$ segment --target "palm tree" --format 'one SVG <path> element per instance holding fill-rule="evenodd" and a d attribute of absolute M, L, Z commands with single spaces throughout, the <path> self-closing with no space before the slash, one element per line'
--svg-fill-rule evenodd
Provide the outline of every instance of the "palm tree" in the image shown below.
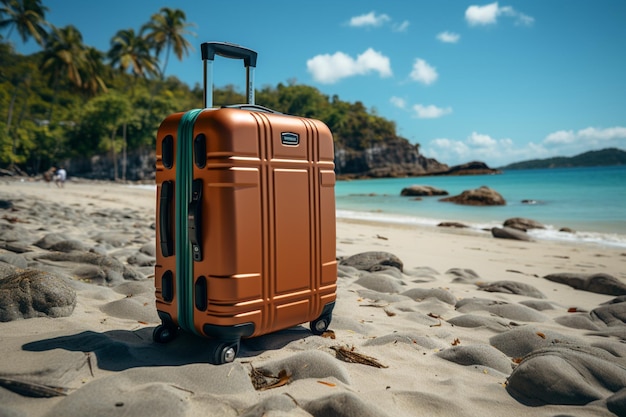
<path fill-rule="evenodd" d="M 49 75 L 49 84 L 53 87 L 54 93 L 49 115 L 47 120 L 51 121 L 57 90 L 62 77 L 70 82 L 70 84 L 79 90 L 83 87 L 83 76 L 85 65 L 85 47 L 83 43 L 82 34 L 74 26 L 70 25 L 63 28 L 58 28 L 54 27 L 46 42 L 41 64 L 40 69 Z"/>
<path fill-rule="evenodd" d="M 172 50 L 178 59 L 182 60 L 183 55 L 188 55 L 189 49 L 193 49 L 190 43 L 186 40 L 185 36 L 188 35 L 196 36 L 193 31 L 188 30 L 189 27 L 196 26 L 192 23 L 185 23 L 186 15 L 182 10 L 163 7 L 159 13 L 153 14 L 150 21 L 142 27 L 142 33 L 146 32 L 146 38 L 155 50 L 157 58 L 159 57 L 161 52 L 165 49 L 165 58 L 160 75 L 163 80 L 170 54 Z"/>
<path fill-rule="evenodd" d="M 145 78 L 159 73 L 157 59 L 150 54 L 150 47 L 145 38 L 136 35 L 133 29 L 119 30 L 111 41 L 111 48 L 108 53 L 108 56 L 112 66 L 119 69 L 121 73 L 130 72 L 135 80 L 140 77 Z M 126 179 L 127 140 L 126 135 L 126 129 L 127 125 L 124 121 L 123 128 L 123 153 L 122 180 Z M 115 178 L 117 181 L 117 162 L 114 156 L 114 162 Z M 131 88 L 131 99 L 134 94 L 134 82 Z"/>
<path fill-rule="evenodd" d="M 85 56 L 84 65 L 81 69 L 82 86 L 80 86 L 87 96 L 95 96 L 99 90 L 106 92 L 107 88 L 105 83 L 102 77 L 108 69 L 103 62 L 103 53 L 92 47 L 88 47 L 85 51 Z"/>
<path fill-rule="evenodd" d="M 0 29 L 4 29 L 8 28 L 7 40 L 9 39 L 14 29 L 15 29 L 24 43 L 31 37 L 40 45 L 44 44 L 47 34 L 45 27 L 49 24 L 45 20 L 44 16 L 48 9 L 47 7 L 41 5 L 41 0 L 0 0 Z M 6 127 L 6 135 L 10 136 L 14 106 L 20 88 L 19 84 L 23 82 L 23 86 L 28 96 L 30 90 L 27 86 L 27 81 L 31 78 L 30 74 L 24 74 L 23 79 L 18 81 L 15 85 L 8 111 Z M 14 135 L 13 140 L 13 153 L 16 148 L 16 138 Z"/>
<path fill-rule="evenodd" d="M 108 57 L 112 66 L 118 68 L 122 73 L 129 72 L 136 77 L 146 78 L 151 75 L 155 75 L 159 73 L 157 60 L 150 54 L 150 47 L 145 38 L 137 35 L 133 29 L 119 30 L 111 40 L 111 48 L 108 53 Z"/>
<path fill-rule="evenodd" d="M 47 33 L 45 27 L 49 25 L 44 18 L 45 14 L 49 9 L 41 4 L 41 0 L 1 0 L 2 7 L 0 9 L 0 29 L 10 28 L 6 37 L 8 40 L 15 29 L 24 43 L 31 37 L 40 45 L 44 46 Z"/>
<path fill-rule="evenodd" d="M 40 68 L 50 76 L 50 84 L 54 85 L 58 84 L 60 76 L 64 76 L 74 87 L 80 89 L 83 84 L 81 70 L 84 66 L 85 54 L 85 49 L 81 32 L 75 27 L 71 25 L 62 28 L 53 28 L 46 43 Z"/>

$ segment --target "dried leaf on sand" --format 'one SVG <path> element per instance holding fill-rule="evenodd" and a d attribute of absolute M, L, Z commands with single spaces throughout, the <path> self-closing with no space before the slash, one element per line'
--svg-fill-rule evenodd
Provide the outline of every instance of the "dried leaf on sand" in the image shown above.
<path fill-rule="evenodd" d="M 336 355 L 336 358 L 345 362 L 352 363 L 358 363 L 374 367 L 381 368 L 388 368 L 387 366 L 383 365 L 376 359 L 356 352 L 353 346 L 349 349 L 342 346 L 331 346 L 330 348 L 334 350 Z"/>
<path fill-rule="evenodd" d="M 0 377 L 0 386 L 22 395 L 37 398 L 46 398 L 58 396 L 65 396 L 68 392 L 67 388 L 58 387 L 35 383 L 20 380 L 12 378 Z"/>
<path fill-rule="evenodd" d="M 277 376 L 275 376 L 270 373 L 266 371 L 257 369 L 252 366 L 251 367 L 250 377 L 253 385 L 256 390 L 266 390 L 283 386 L 289 384 L 291 381 L 291 375 L 284 370 L 281 370 Z"/>

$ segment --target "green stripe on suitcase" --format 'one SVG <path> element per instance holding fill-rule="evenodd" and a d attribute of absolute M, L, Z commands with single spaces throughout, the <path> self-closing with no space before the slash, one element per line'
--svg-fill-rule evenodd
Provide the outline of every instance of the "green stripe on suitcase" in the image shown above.
<path fill-rule="evenodd" d="M 193 171 L 192 167 L 193 137 L 193 126 L 202 109 L 195 109 L 185 113 L 180 122 L 177 134 L 177 143 L 176 184 L 175 197 L 176 205 L 175 209 L 176 217 L 176 284 L 178 295 L 178 317 L 180 328 L 198 334 L 194 327 L 193 320 L 193 287 L 191 246 L 188 231 L 188 209 L 190 201 Z"/>

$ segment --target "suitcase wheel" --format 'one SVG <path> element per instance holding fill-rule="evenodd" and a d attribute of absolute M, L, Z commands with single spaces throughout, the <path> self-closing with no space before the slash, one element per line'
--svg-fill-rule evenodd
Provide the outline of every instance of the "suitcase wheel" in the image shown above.
<path fill-rule="evenodd" d="M 215 349 L 213 356 L 213 363 L 217 365 L 233 362 L 236 357 L 238 353 L 239 347 L 239 341 L 235 342 L 227 342 L 219 343 Z"/>
<path fill-rule="evenodd" d="M 162 325 L 158 325 L 153 332 L 153 338 L 154 342 L 161 343 L 167 343 L 171 341 L 176 337 L 177 333 L 177 329 L 169 326 Z"/>
<path fill-rule="evenodd" d="M 324 315 L 317 319 L 311 322 L 310 321 L 310 326 L 311 332 L 315 335 L 322 335 L 328 328 L 330 324 L 331 319 L 330 315 Z"/>

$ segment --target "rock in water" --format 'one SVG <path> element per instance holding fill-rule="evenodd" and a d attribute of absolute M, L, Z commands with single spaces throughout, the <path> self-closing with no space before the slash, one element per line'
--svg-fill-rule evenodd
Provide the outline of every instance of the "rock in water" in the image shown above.
<path fill-rule="evenodd" d="M 504 221 L 503 226 L 517 229 L 521 230 L 526 231 L 530 229 L 545 229 L 545 226 L 539 222 L 531 219 L 517 217 L 515 218 L 511 218 Z"/>
<path fill-rule="evenodd" d="M 401 196 L 441 196 L 450 194 L 447 191 L 430 186 L 424 185 L 413 185 L 404 188 L 401 192 Z"/>
<path fill-rule="evenodd" d="M 517 229 L 509 227 L 497 228 L 499 227 L 495 227 L 491 229 L 493 237 L 497 238 L 517 240 L 526 241 L 533 241 L 533 239 L 524 231 Z"/>
<path fill-rule="evenodd" d="M 17 270 L 17 271 L 0 280 L 0 322 L 46 316 L 51 317 L 62 317 L 69 316 L 74 310 L 76 303 L 76 293 L 61 277 L 47 272 L 33 269 Z"/>
<path fill-rule="evenodd" d="M 461 194 L 454 196 L 443 198 L 438 201 L 451 202 L 458 204 L 464 205 L 483 206 L 506 205 L 505 199 L 497 192 L 485 186 L 482 186 L 476 189 L 463 191 Z"/>

